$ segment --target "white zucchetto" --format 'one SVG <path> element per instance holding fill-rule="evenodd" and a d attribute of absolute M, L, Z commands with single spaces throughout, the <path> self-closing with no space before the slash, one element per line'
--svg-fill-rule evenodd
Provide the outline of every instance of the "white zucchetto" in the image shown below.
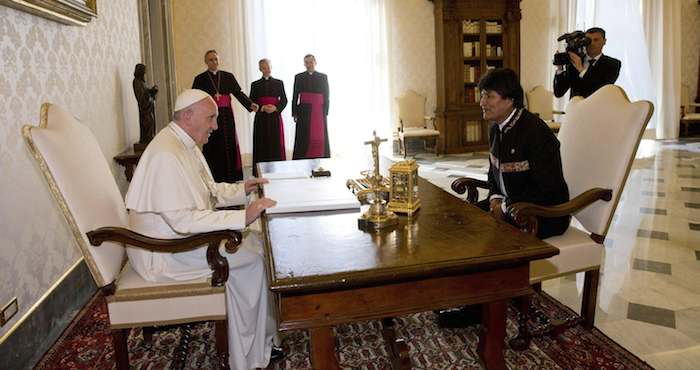
<path fill-rule="evenodd" d="M 197 89 L 187 89 L 180 93 L 177 98 L 174 109 L 175 112 L 179 111 L 188 107 L 197 102 L 206 98 L 210 98 L 209 94 L 201 90 Z"/>

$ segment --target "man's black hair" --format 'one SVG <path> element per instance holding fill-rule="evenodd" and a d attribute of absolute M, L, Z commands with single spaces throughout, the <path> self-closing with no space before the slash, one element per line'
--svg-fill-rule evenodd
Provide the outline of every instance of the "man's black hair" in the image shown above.
<path fill-rule="evenodd" d="M 585 33 L 600 33 L 604 39 L 606 38 L 606 34 L 605 30 L 599 27 L 592 27 L 585 31 Z"/>
<path fill-rule="evenodd" d="M 507 68 L 497 68 L 490 71 L 480 79 L 478 86 L 481 92 L 485 90 L 497 92 L 503 99 L 512 99 L 514 108 L 520 108 L 524 107 L 523 98 L 524 94 L 517 75 L 514 70 Z"/>

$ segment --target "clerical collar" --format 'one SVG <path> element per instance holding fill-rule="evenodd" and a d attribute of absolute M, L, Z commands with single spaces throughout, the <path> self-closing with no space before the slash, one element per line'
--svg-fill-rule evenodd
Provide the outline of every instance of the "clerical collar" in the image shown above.
<path fill-rule="evenodd" d="M 172 121 L 169 126 L 173 131 L 178 139 L 184 144 L 187 149 L 192 149 L 196 144 L 193 138 L 190 137 L 176 122 Z"/>
<path fill-rule="evenodd" d="M 503 122 L 499 123 L 499 128 L 502 132 L 504 128 L 514 115 L 518 109 L 514 108 L 513 109 L 511 113 L 508 116 Z"/>
<path fill-rule="evenodd" d="M 309 71 L 311 72 L 308 71 L 306 72 L 310 75 L 312 75 L 316 72 L 314 71 Z"/>
<path fill-rule="evenodd" d="M 208 72 L 214 75 L 216 75 L 218 72 L 218 70 L 214 71 L 208 70 Z"/>
<path fill-rule="evenodd" d="M 263 76 L 263 79 L 266 80 L 266 81 L 271 79 L 271 76 L 266 76 L 268 77 Z"/>

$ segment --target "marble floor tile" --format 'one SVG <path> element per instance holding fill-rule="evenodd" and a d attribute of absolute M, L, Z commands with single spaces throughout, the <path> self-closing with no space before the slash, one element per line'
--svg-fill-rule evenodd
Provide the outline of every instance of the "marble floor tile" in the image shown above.
<path fill-rule="evenodd" d="M 655 239 L 664 240 L 669 240 L 669 236 L 667 232 L 658 231 L 652 230 L 639 229 L 637 233 L 638 237 Z"/>
<path fill-rule="evenodd" d="M 624 347 L 643 359 L 647 355 L 695 346 L 696 342 L 691 338 L 680 332 L 675 329 L 634 320 L 626 319 L 595 324 L 598 328 Z"/>
<path fill-rule="evenodd" d="M 666 209 L 650 208 L 646 207 L 642 207 L 641 209 L 640 207 L 640 212 L 644 214 L 667 215 L 667 211 Z"/>
<path fill-rule="evenodd" d="M 660 262 L 635 258 L 633 261 L 633 269 L 646 271 L 659 273 L 671 275 L 671 264 L 663 262 Z"/>
<path fill-rule="evenodd" d="M 676 328 L 675 312 L 674 311 L 661 308 L 634 303 L 630 302 L 628 305 L 628 310 L 627 319 L 640 321 L 656 325 L 659 325 L 671 328 Z"/>
<path fill-rule="evenodd" d="M 700 363 L 700 345 L 686 348 L 666 351 L 643 356 L 641 358 L 657 370 L 697 370 Z"/>

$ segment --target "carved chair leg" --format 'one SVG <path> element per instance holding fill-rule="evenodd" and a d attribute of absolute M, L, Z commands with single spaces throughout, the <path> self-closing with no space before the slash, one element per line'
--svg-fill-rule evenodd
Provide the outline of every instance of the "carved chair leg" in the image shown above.
<path fill-rule="evenodd" d="M 403 339 L 397 339 L 394 324 L 394 318 L 385 318 L 381 320 L 383 325 L 382 335 L 387 346 L 387 349 L 389 353 L 392 364 L 392 368 L 397 370 L 404 369 L 411 369 L 411 363 L 409 355 L 409 348 Z"/>
<path fill-rule="evenodd" d="M 592 329 L 594 325 L 595 314 L 597 298 L 597 292 L 599 281 L 599 269 L 586 271 L 584 280 L 583 295 L 581 310 L 581 316 L 583 320 L 583 326 L 587 329 Z"/>
<path fill-rule="evenodd" d="M 532 295 L 526 295 L 515 299 L 516 306 L 518 310 L 518 314 L 517 318 L 518 322 L 518 335 L 509 341 L 509 344 L 511 348 L 517 351 L 522 351 L 528 349 L 530 344 L 531 338 L 527 323 L 530 316 L 530 310 Z"/>
<path fill-rule="evenodd" d="M 542 291 L 542 283 L 540 282 L 532 284 L 532 286 L 533 290 L 537 293 L 541 293 Z"/>
<path fill-rule="evenodd" d="M 222 369 L 229 369 L 229 359 L 228 361 L 229 354 L 228 349 L 227 324 L 227 320 L 220 320 L 215 322 L 215 326 L 216 348 L 219 358 L 219 367 Z"/>
<path fill-rule="evenodd" d="M 152 340 L 153 336 L 157 329 L 154 327 L 143 327 L 142 330 L 143 339 L 145 343 L 152 343 Z"/>
<path fill-rule="evenodd" d="M 129 370 L 129 364 L 128 351 L 127 340 L 130 329 L 112 329 L 112 335 L 113 343 L 115 354 L 115 358 L 116 366 L 117 370 Z"/>

